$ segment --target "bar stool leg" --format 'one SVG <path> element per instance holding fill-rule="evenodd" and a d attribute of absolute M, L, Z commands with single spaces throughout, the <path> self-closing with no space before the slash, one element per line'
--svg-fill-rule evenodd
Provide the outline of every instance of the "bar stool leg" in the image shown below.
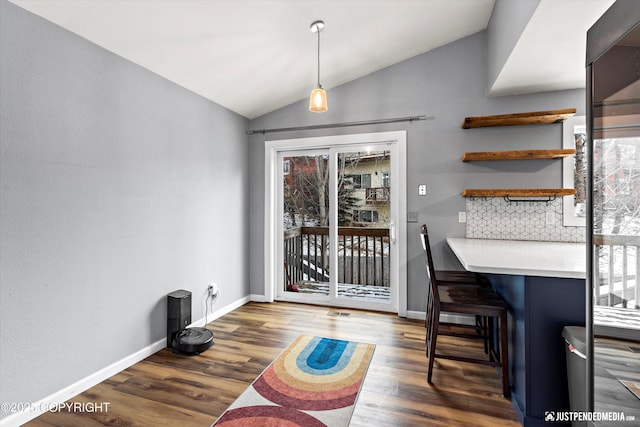
<path fill-rule="evenodd" d="M 483 337 L 483 342 L 484 350 L 485 354 L 490 355 L 489 344 L 489 339 L 488 318 L 485 316 L 481 316 L 480 319 L 480 327 L 481 333 Z"/>
<path fill-rule="evenodd" d="M 425 322 L 427 330 L 426 331 L 426 356 L 430 358 L 430 345 L 431 339 L 433 335 L 433 324 L 434 312 L 435 312 L 433 299 L 429 297 Z"/>
<path fill-rule="evenodd" d="M 427 376 L 428 383 L 432 383 L 432 374 L 435 357 L 436 341 L 437 341 L 439 321 L 439 315 L 438 310 L 433 310 L 434 312 L 432 319 L 431 318 L 430 338 L 428 341 L 428 355 L 429 359 L 428 368 L 428 378 Z"/>
<path fill-rule="evenodd" d="M 493 316 L 489 316 L 487 320 L 488 323 L 486 333 L 486 338 L 488 342 L 488 355 L 490 361 L 496 361 L 496 356 L 497 358 L 495 335 L 496 335 L 495 328 L 495 320 L 499 318 Z"/>

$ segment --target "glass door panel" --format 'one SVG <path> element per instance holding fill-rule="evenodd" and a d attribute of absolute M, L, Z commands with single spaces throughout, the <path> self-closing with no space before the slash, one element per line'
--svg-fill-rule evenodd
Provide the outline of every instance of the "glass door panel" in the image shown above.
<path fill-rule="evenodd" d="M 390 180 L 391 150 L 374 150 L 368 148 L 363 151 L 346 151 L 337 153 L 337 197 L 338 201 L 337 224 L 338 298 L 387 303 L 390 301 L 390 240 L 389 231 L 392 224 Z"/>
<path fill-rule="evenodd" d="M 329 297 L 330 273 L 329 233 L 330 217 L 329 188 L 329 154 L 327 150 L 310 152 L 300 151 L 281 154 L 282 172 L 282 204 L 284 279 L 282 291 L 287 292 L 303 293 L 315 296 Z"/>

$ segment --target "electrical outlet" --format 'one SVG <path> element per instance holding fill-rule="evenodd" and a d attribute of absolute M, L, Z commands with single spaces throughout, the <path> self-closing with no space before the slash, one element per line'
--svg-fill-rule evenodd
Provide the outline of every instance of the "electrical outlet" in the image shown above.
<path fill-rule="evenodd" d="M 462 211 L 464 212 L 458 212 L 458 219 L 459 223 L 466 223 L 466 212 Z"/>
<path fill-rule="evenodd" d="M 407 222 L 409 222 L 413 223 L 418 222 L 418 213 L 416 212 L 407 212 Z"/>
<path fill-rule="evenodd" d="M 211 283 L 208 287 L 208 296 L 212 297 L 213 296 L 217 295 L 219 290 L 218 291 L 218 287 L 216 283 Z"/>

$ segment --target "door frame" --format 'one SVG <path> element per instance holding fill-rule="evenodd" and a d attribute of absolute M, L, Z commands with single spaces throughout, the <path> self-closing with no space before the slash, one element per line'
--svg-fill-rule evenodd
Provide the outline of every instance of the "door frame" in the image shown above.
<path fill-rule="evenodd" d="M 398 172 L 391 178 L 397 180 L 398 190 L 398 203 L 396 215 L 394 219 L 396 238 L 396 250 L 392 252 L 391 265 L 397 266 L 393 272 L 397 285 L 397 307 L 393 308 L 404 318 L 407 314 L 407 271 L 406 212 L 406 131 L 392 131 L 361 134 L 353 134 L 265 141 L 265 205 L 264 266 L 265 279 L 264 288 L 264 301 L 273 302 L 275 298 L 277 284 L 281 282 L 282 268 L 275 268 L 278 254 L 279 234 L 278 201 L 278 152 L 302 149 L 328 148 L 334 146 L 361 145 L 365 143 L 375 144 L 393 142 L 397 144 L 397 155 L 391 158 L 392 170 Z"/>

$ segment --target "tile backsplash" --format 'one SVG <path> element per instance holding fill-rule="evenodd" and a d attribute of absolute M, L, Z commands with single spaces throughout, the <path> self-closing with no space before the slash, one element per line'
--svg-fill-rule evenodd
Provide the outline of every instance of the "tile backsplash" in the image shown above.
<path fill-rule="evenodd" d="M 466 199 L 467 220 L 466 227 L 466 238 L 473 238 L 511 240 L 552 241 L 563 242 L 586 242 L 586 227 L 566 227 L 562 225 L 563 205 L 561 197 L 548 202 L 521 202 L 507 201 L 502 198 L 480 198 L 472 197 Z"/>

